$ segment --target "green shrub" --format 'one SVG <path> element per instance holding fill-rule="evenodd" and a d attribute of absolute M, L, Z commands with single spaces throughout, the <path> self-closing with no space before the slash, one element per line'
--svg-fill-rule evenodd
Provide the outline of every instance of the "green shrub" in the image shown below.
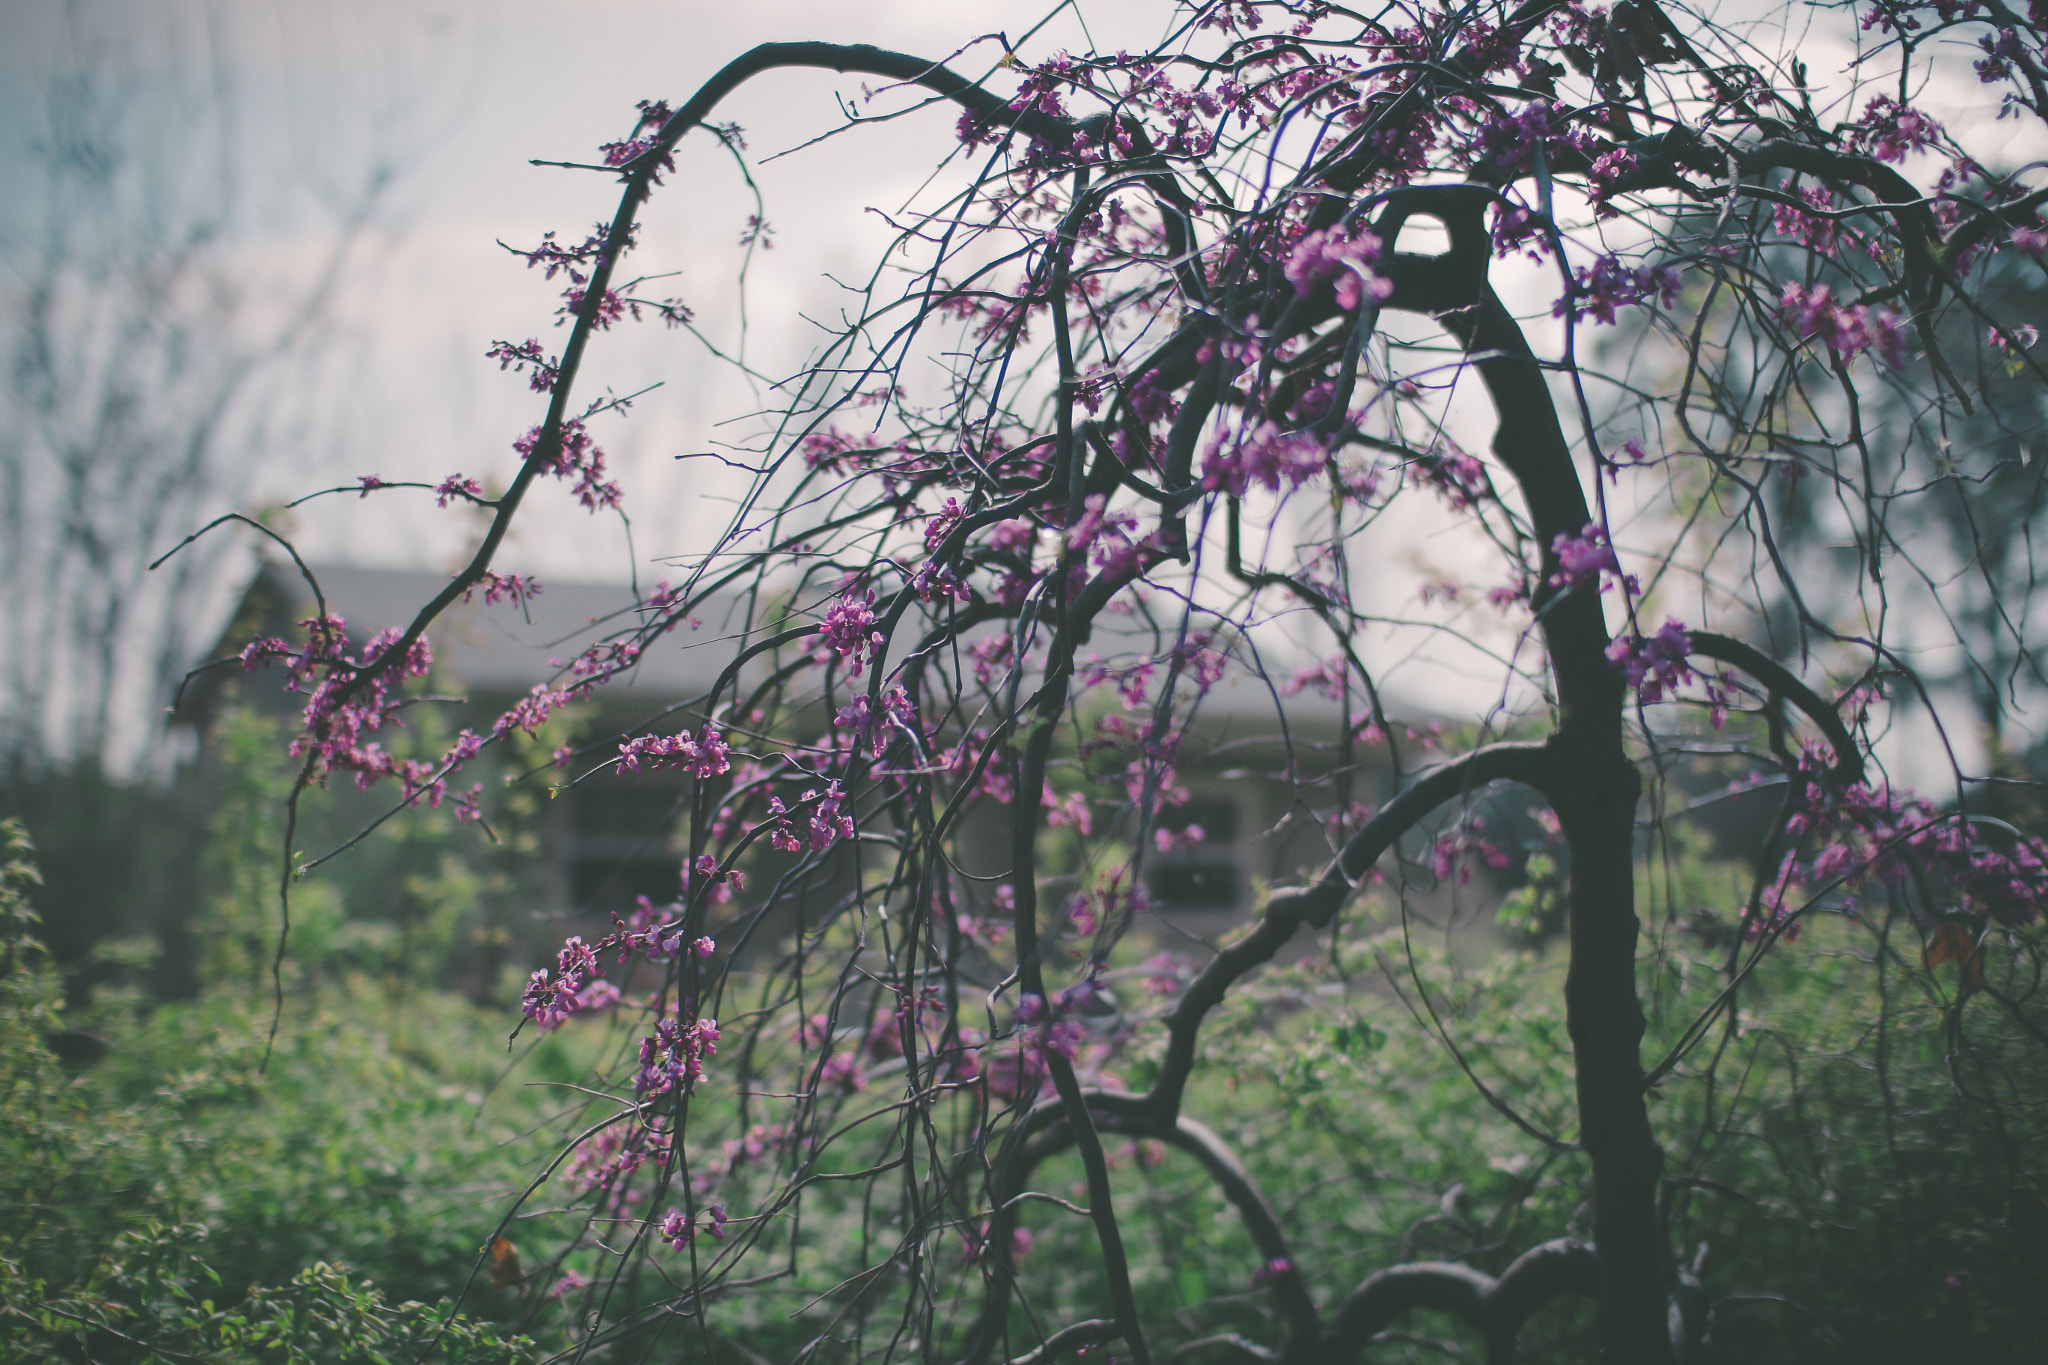
<path fill-rule="evenodd" d="M 347 1360 L 412 1359 L 442 1327 L 506 1204 L 539 1157 L 522 1135 L 543 1103 L 517 1086 L 489 1110 L 484 1099 L 507 1069 L 498 1021 L 444 995 L 398 995 L 358 980 L 291 1002 L 264 1072 L 268 1011 L 262 1003 L 222 992 L 143 1015 L 109 1008 L 83 1020 L 69 1018 L 25 896 L 35 880 L 25 839 L 9 826 L 0 889 L 5 971 L 0 1022 L 0 1357 L 91 1359 Z M 490 1322 L 455 1317 L 440 1340 L 439 1355 L 452 1360 L 507 1360 L 524 1346 Z M 48 1044 L 62 1029 L 84 1023 L 111 1041 L 105 1060 L 78 1075 L 66 1070 Z M 509 1321 L 519 1304 L 486 1284 L 464 1302 L 471 1312 Z M 563 1057 L 534 1059 L 566 1070 Z"/>

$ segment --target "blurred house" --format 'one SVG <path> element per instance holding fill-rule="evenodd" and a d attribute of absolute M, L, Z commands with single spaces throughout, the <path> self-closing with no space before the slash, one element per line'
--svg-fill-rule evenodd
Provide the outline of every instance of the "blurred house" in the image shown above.
<path fill-rule="evenodd" d="M 1253 905 L 1259 883 L 1281 884 L 1320 872 L 1331 854 L 1330 835 L 1320 814 L 1332 805 L 1339 719 L 1337 705 L 1309 689 L 1288 697 L 1255 676 L 1224 680 L 1204 699 L 1177 774 L 1190 799 L 1161 818 L 1171 831 L 1200 824 L 1204 838 L 1146 858 L 1148 899 L 1161 920 L 1151 931 L 1164 939 L 1212 939 L 1237 924 Z M 536 918 L 604 923 L 643 894 L 663 903 L 676 896 L 689 780 L 672 773 L 600 774 L 562 790 L 547 804 L 541 854 L 550 904 L 530 908 Z M 636 600 L 625 586 L 548 581 L 542 594 L 522 604 L 485 602 L 481 594 L 448 610 L 431 632 L 437 684 L 460 695 L 444 705 L 448 733 L 465 726 L 487 733 L 491 721 L 539 684 L 558 679 L 561 662 L 635 622 Z M 627 676 L 601 687 L 579 710 L 582 741 L 595 745 L 631 729 L 679 730 L 696 717 L 655 718 L 706 694 L 732 658 L 732 641 L 713 609 L 694 633 L 665 636 Z M 347 621 L 352 641 L 408 619 L 448 581 L 431 573 L 315 565 L 327 610 Z M 222 656 L 256 633 L 294 638 L 297 622 L 316 613 L 312 591 L 294 566 L 270 564 L 252 582 Z M 1353 802 L 1378 804 L 1391 793 L 1384 747 L 1358 746 L 1350 787 Z M 1008 854 L 990 819 L 985 840 L 966 832 L 968 871 L 999 874 Z M 236 689 L 240 697 L 265 709 L 296 710 L 301 699 L 276 687 L 274 671 Z M 1108 622 L 1096 632 L 1093 649 L 1114 657 L 1124 626 Z M 1498 897 L 1475 887 L 1464 899 L 1496 903 Z M 1410 748 L 1410 762 L 1428 758 Z"/>

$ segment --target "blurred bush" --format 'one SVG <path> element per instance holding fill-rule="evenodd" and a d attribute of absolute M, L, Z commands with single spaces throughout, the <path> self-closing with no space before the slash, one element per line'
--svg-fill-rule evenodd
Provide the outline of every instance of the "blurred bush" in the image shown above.
<path fill-rule="evenodd" d="M 9 824 L 0 889 L 5 971 L 0 1006 L 0 1359 L 413 1360 L 438 1333 L 437 1358 L 468 1361 L 514 1360 L 524 1346 L 506 1328 L 519 1303 L 485 1277 L 464 1303 L 469 1316 L 449 1319 L 448 1303 L 464 1289 L 510 1198 L 544 1155 L 526 1133 L 546 1103 L 527 1087 L 501 1088 L 507 1069 L 501 1020 L 451 996 L 358 979 L 314 987 L 290 1000 L 265 1071 L 269 1002 L 237 987 L 144 1012 L 123 1001 L 69 1011 L 28 899 L 36 880 L 26 839 Z M 104 1039 L 105 1057 L 81 1072 L 66 1066 L 53 1043 L 79 1035 Z M 527 1068 L 572 1072 L 563 1040 L 547 1039 L 525 1059 Z"/>

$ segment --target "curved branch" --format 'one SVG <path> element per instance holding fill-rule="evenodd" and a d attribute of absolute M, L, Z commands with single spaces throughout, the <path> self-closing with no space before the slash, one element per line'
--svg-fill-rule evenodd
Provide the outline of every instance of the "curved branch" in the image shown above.
<path fill-rule="evenodd" d="M 1509 1365 L 1519 1331 L 1536 1310 L 1566 1291 L 1590 1295 L 1597 1292 L 1597 1258 L 1593 1247 L 1559 1238 L 1523 1253 L 1497 1280 L 1469 1266 L 1443 1262 L 1423 1262 L 1391 1267 L 1369 1277 L 1345 1299 L 1320 1341 L 1315 1365 L 1351 1365 L 1368 1342 L 1406 1312 L 1417 1308 L 1448 1312 L 1479 1328 L 1484 1333 L 1488 1365 Z"/>
<path fill-rule="evenodd" d="M 762 43 L 723 67 L 671 116 L 653 147 L 620 169 L 628 184 L 606 235 L 606 246 L 596 258 L 571 333 L 558 364 L 554 392 L 535 447 L 508 488 L 472 558 L 416 616 L 382 654 L 359 669 L 339 688 L 336 701 L 345 701 L 402 658 L 437 617 L 480 580 L 489 567 L 534 479 L 557 458 L 574 381 L 611 279 L 663 162 L 686 132 L 702 124 L 722 99 L 754 76 L 773 69 L 807 67 L 884 76 L 925 87 L 964 106 L 994 124 L 1011 127 L 1035 137 L 1071 137 L 1083 125 L 1033 109 L 1012 110 L 1002 98 L 940 64 L 867 45 L 818 42 Z"/>
<path fill-rule="evenodd" d="M 1511 1359 L 1516 1336 L 1529 1317 L 1552 1299 L 1568 1291 L 1591 1296 L 1598 1291 L 1597 1256 L 1592 1246 L 1562 1238 L 1538 1245 L 1523 1254 L 1502 1273 L 1483 1301 L 1489 1362 L 1502 1365 Z"/>
<path fill-rule="evenodd" d="M 1276 1353 L 1236 1333 L 1224 1333 L 1196 1339 L 1182 1344 L 1169 1352 L 1168 1361 L 1178 1361 L 1210 1348 L 1227 1348 L 1247 1359 L 1269 1365 L 1280 1358 Z"/>
<path fill-rule="evenodd" d="M 1821 729 L 1835 753 L 1834 777 L 1845 786 L 1861 781 L 1864 774 L 1862 755 L 1837 711 L 1782 665 L 1744 642 L 1712 632 L 1691 631 L 1692 653 L 1735 666 L 1765 684 L 1771 693 L 1793 703 Z"/>
<path fill-rule="evenodd" d="M 1293 1262 L 1290 1244 L 1275 1209 L 1226 1141 L 1209 1126 L 1185 1117 L 1164 1120 L 1149 1110 L 1145 1098 L 1120 1092 L 1092 1090 L 1084 1093 L 1096 1131 L 1164 1142 L 1193 1156 L 1239 1213 L 1264 1263 Z M 1008 1134 L 995 1166 L 993 1201 L 997 1211 L 985 1243 L 993 1247 L 1005 1246 L 1014 1222 L 1014 1192 L 1038 1164 L 1073 1144 L 1076 1138 L 1063 1103 L 1053 1099 L 1035 1106 Z M 1320 1314 L 1300 1274 L 1285 1273 L 1272 1280 L 1274 1292 L 1289 1323 L 1289 1347 L 1279 1360 L 1304 1362 L 1324 1331 Z"/>
<path fill-rule="evenodd" d="M 1542 791 L 1551 784 L 1552 758 L 1545 744 L 1504 743 L 1482 748 L 1421 777 L 1367 822 L 1347 843 L 1314 886 L 1274 895 L 1252 932 L 1217 955 L 1190 986 L 1166 1021 L 1169 1041 L 1161 1072 L 1147 1100 L 1153 1113 L 1162 1123 L 1175 1120 L 1194 1063 L 1195 1043 L 1203 1019 L 1241 976 L 1270 960 L 1304 921 L 1317 929 L 1329 925 L 1350 892 L 1386 850 L 1437 807 L 1468 790 L 1497 779 L 1521 781 Z"/>
<path fill-rule="evenodd" d="M 1200 1163 L 1241 1216 L 1265 1263 L 1293 1262 L 1288 1240 L 1272 1205 L 1226 1142 L 1208 1126 L 1183 1116 L 1166 1125 L 1150 1115 L 1126 1112 L 1105 1115 L 1101 1126 L 1126 1136 L 1154 1138 L 1180 1148 Z M 1289 1347 L 1282 1360 L 1303 1360 L 1322 1331 L 1321 1316 L 1300 1274 L 1290 1269 L 1270 1281 L 1290 1326 Z"/>
<path fill-rule="evenodd" d="M 1078 1347 L 1104 1344 L 1122 1337 L 1114 1321 L 1103 1319 L 1089 1319 L 1075 1323 L 1052 1334 L 1038 1347 L 1011 1360 L 1007 1365 L 1044 1365 L 1070 1350 Z"/>
<path fill-rule="evenodd" d="M 1386 1268 L 1370 1276 L 1344 1300 L 1323 1335 L 1316 1365 L 1351 1365 L 1371 1338 L 1413 1308 L 1447 1312 L 1477 1326 L 1482 1320 L 1486 1296 L 1496 1283 L 1492 1278 L 1471 1267 L 1445 1262 L 1419 1262 Z"/>

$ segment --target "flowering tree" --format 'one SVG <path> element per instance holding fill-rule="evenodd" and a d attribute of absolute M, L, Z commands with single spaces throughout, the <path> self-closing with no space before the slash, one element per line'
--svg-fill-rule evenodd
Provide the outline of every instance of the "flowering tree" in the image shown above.
<path fill-rule="evenodd" d="M 1887 731 L 1939 712 L 1915 662 L 1941 624 L 1939 583 L 1892 588 L 1911 505 L 2033 454 L 1948 450 L 1945 474 L 1915 485 L 1916 438 L 1867 422 L 1876 394 L 1913 406 L 1921 431 L 2039 390 L 2033 328 L 1981 286 L 1992 269 L 2038 272 L 2048 245 L 2038 167 L 2008 173 L 1960 147 L 1911 98 L 1937 40 L 1982 42 L 1975 74 L 2021 128 L 2048 117 L 2043 13 L 1987 0 L 1858 4 L 1868 90 L 1820 92 L 1798 60 L 1646 1 L 1352 9 L 1297 0 L 1223 0 L 1185 7 L 1151 51 L 1002 57 L 980 80 L 921 57 L 826 43 L 767 44 L 731 62 L 677 109 L 652 101 L 599 167 L 625 186 L 611 222 L 523 253 L 563 288 L 561 347 L 501 341 L 491 354 L 547 398 L 501 497 L 458 472 L 432 492 L 491 514 L 475 557 L 415 618 L 357 643 L 331 614 L 244 651 L 306 693 L 298 782 L 397 783 L 402 804 L 459 800 L 474 755 L 703 630 L 731 644 L 730 664 L 685 714 L 556 758 L 562 783 L 657 767 L 686 773 L 680 892 L 532 975 L 523 1012 L 541 1030 L 595 1013 L 643 1021 L 550 1178 L 575 1190 L 552 1290 L 580 1305 L 588 1348 L 682 1325 L 707 1348 L 736 1296 L 799 1287 L 800 1355 L 1036 1361 L 1106 1341 L 1147 1365 L 1182 1328 L 1149 1317 L 1132 1274 L 1142 1202 L 1112 1176 L 1112 1136 L 1193 1161 L 1243 1221 L 1271 1334 L 1202 1339 L 1260 1359 L 1347 1361 L 1412 1307 L 1461 1316 L 1503 1360 L 1529 1314 L 1566 1290 L 1594 1294 L 1602 1358 L 1645 1362 L 1689 1353 L 1703 1333 L 1700 1284 L 1672 1246 L 1660 1194 L 1674 1177 L 1650 1114 L 1655 1086 L 1712 1079 L 1694 1045 L 1728 1026 L 1755 964 L 1822 912 L 1912 928 L 1975 989 L 2017 1009 L 1983 967 L 1990 945 L 2031 952 L 2048 847 L 1973 810 L 1973 757 L 1940 749 L 1955 799 L 1915 796 L 1878 763 Z M 536 480 L 561 479 L 593 511 L 619 503 L 597 437 L 614 402 L 577 396 L 606 332 L 637 319 L 689 320 L 631 270 L 641 212 L 694 130 L 742 150 L 719 102 L 755 74 L 790 67 L 860 74 L 878 107 L 948 106 L 958 187 L 909 220 L 847 329 L 793 380 L 727 533 L 614 636 L 436 763 L 393 760 L 374 739 L 430 663 L 429 628 L 458 599 L 540 591 L 498 563 L 506 534 Z M 1347 932 L 1347 905 L 1385 869 L 1501 860 L 1471 808 L 1493 783 L 1525 787 L 1549 813 L 1564 874 L 1575 1123 L 1555 1134 L 1488 1094 L 1537 1144 L 1584 1161 L 1590 1240 L 1551 1233 L 1492 1276 L 1462 1263 L 1388 1262 L 1345 1287 L 1298 1254 L 1300 1202 L 1283 1213 L 1196 1104 L 1207 1024 L 1297 935 Z M 1130 964 L 1118 945 L 1146 929 L 1146 862 L 1201 834 L 1174 814 L 1209 694 L 1235 672 L 1280 698 L 1318 689 L 1340 714 L 1323 758 L 1289 758 L 1297 815 L 1328 834 L 1327 870 L 1267 899 L 1247 931 L 1195 961 Z M 1646 1067 L 1638 880 L 1646 816 L 1681 800 L 1703 754 L 1779 789 L 1713 1001 Z M 1498 702 L 1416 754 L 1375 674 L 1390 641 L 1433 630 L 1499 671 Z M 1106 1317 L 1052 1322 L 1018 1299 L 1025 1207 L 1047 1199 L 1089 1224 Z M 1420 505 L 1466 535 L 1493 581 L 1434 583 L 1396 614 L 1367 596 L 1388 511 Z M 1822 540 L 1848 545 L 1854 591 L 1835 604 L 1801 592 L 1800 563 Z M 1487 457 L 1454 440 L 1476 384 L 1496 417 Z M 1375 808 L 1353 791 L 1369 751 L 1395 773 L 1396 794 Z M 1320 657 L 1276 687 L 1266 660 L 1315 634 Z M 1639 339 L 1609 374 L 1592 339 L 1627 321 Z M 1055 1157 L 1083 1172 L 1070 1201 L 1033 1184 Z M 2016 700 L 2037 675 L 2016 665 L 2000 685 Z M 834 1217 L 859 1230 L 823 1249 Z"/>

